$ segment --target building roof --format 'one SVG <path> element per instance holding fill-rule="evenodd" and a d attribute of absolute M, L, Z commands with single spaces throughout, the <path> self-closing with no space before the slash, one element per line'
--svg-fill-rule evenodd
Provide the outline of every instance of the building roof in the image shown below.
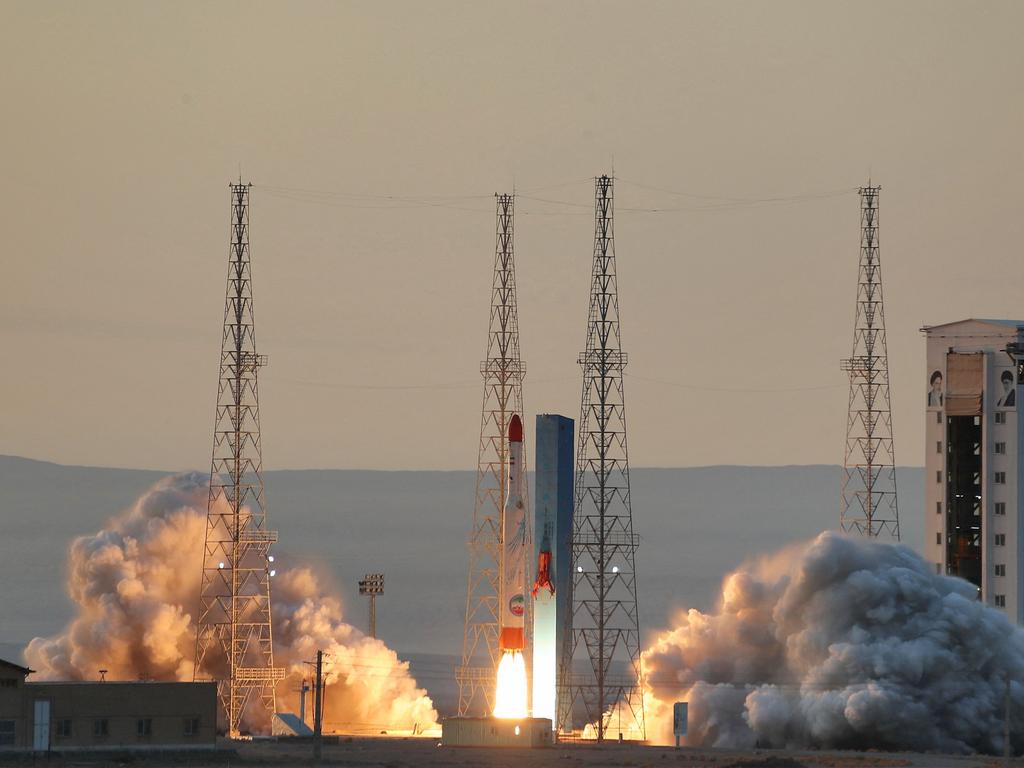
<path fill-rule="evenodd" d="M 1011 329 L 1024 328 L 1024 320 L 996 319 L 972 318 L 966 318 L 961 320 L 933 325 L 927 325 L 923 326 L 922 330 L 927 331 L 944 328 L 951 326 L 959 325 L 970 322 L 985 324 Z"/>
<path fill-rule="evenodd" d="M 1 659 L 0 660 L 0 668 L 12 669 L 16 670 L 25 675 L 31 674 L 35 672 L 35 670 Z"/>

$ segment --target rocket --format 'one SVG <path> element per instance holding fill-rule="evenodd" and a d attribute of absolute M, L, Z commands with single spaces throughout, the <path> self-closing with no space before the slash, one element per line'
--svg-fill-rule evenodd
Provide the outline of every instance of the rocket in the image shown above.
<path fill-rule="evenodd" d="M 523 426 L 519 415 L 514 414 L 510 421 L 508 433 L 509 451 L 507 491 L 504 508 L 502 526 L 502 537 L 500 629 L 499 646 L 502 651 L 523 651 L 525 644 L 524 625 L 526 577 L 526 514 L 523 496 Z"/>

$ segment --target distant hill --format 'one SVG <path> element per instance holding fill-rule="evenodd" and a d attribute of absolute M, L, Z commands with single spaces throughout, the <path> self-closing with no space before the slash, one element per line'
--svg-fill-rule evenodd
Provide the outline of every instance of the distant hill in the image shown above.
<path fill-rule="evenodd" d="M 270 522 L 281 533 L 276 552 L 280 564 L 313 561 L 333 571 L 350 621 L 361 628 L 366 624 L 366 604 L 358 595 L 356 582 L 367 570 L 387 573 L 386 593 L 378 602 L 378 635 L 399 651 L 423 658 L 430 654 L 457 655 L 461 649 L 467 561 L 466 539 L 471 521 L 475 476 L 472 472 L 310 470 L 266 472 Z M 634 525 L 642 540 L 638 558 L 641 621 L 646 632 L 668 625 L 674 610 L 711 607 L 723 575 L 743 560 L 837 526 L 840 470 L 837 466 L 719 467 L 632 470 Z M 0 582 L 5 586 L 0 615 L 0 654 L 9 658 L 32 637 L 56 632 L 70 617 L 70 606 L 64 594 L 65 549 L 75 536 L 96 531 L 108 517 L 128 506 L 143 490 L 165 473 L 136 470 L 72 467 L 0 455 Z M 920 551 L 923 541 L 923 468 L 901 468 L 898 473 L 904 541 Z"/>

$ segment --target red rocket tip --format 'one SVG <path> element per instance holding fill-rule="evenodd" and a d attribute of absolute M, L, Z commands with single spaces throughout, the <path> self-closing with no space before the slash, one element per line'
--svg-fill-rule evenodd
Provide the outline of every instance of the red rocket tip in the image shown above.
<path fill-rule="evenodd" d="M 510 442 L 523 442 L 523 428 L 521 420 L 518 414 L 514 414 L 511 419 L 509 427 L 509 438 Z"/>

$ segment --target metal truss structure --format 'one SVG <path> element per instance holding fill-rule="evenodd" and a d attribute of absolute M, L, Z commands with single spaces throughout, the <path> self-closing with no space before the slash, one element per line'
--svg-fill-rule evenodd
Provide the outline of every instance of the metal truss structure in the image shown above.
<path fill-rule="evenodd" d="M 251 699 L 272 714 L 276 711 L 275 684 L 286 672 L 273 664 L 270 586 L 273 558 L 269 551 L 278 534 L 267 529 L 261 450 L 257 373 L 267 360 L 256 352 L 249 244 L 249 184 L 231 184 L 231 239 L 210 482 L 194 672 L 194 680 L 215 679 L 224 726 L 230 737 L 238 737 L 242 715 Z"/>
<path fill-rule="evenodd" d="M 881 187 L 868 184 L 859 190 L 861 202 L 861 238 L 858 288 L 852 356 L 842 362 L 842 369 L 848 373 L 850 381 L 841 506 L 841 530 L 871 537 L 887 535 L 899 540 L 900 536 L 887 352 L 878 238 L 878 195 Z"/>
<path fill-rule="evenodd" d="M 623 379 L 627 358 L 621 347 L 613 223 L 614 178 L 604 175 L 596 179 L 595 237 L 586 350 L 578 359 L 583 371 L 582 404 L 579 424 L 574 518 L 572 538 L 571 632 L 567 633 L 559 681 L 559 728 L 564 732 L 572 729 L 574 715 L 583 709 L 587 723 L 595 725 L 597 739 L 602 742 L 609 732 L 617 732 L 620 738 L 644 739 L 646 732 L 643 700 L 635 559 L 638 537 L 633 533 Z"/>
<path fill-rule="evenodd" d="M 462 662 L 455 672 L 459 688 L 458 715 L 479 716 L 493 712 L 497 668 L 501 654 L 499 646 L 499 608 L 502 518 L 508 479 L 508 427 L 513 414 L 523 414 L 522 386 L 526 368 L 520 357 L 514 254 L 514 196 L 496 195 L 496 243 L 487 349 L 487 357 L 481 364 L 484 387 L 479 444 L 475 503 L 472 528 L 469 540 L 469 565 Z"/>

